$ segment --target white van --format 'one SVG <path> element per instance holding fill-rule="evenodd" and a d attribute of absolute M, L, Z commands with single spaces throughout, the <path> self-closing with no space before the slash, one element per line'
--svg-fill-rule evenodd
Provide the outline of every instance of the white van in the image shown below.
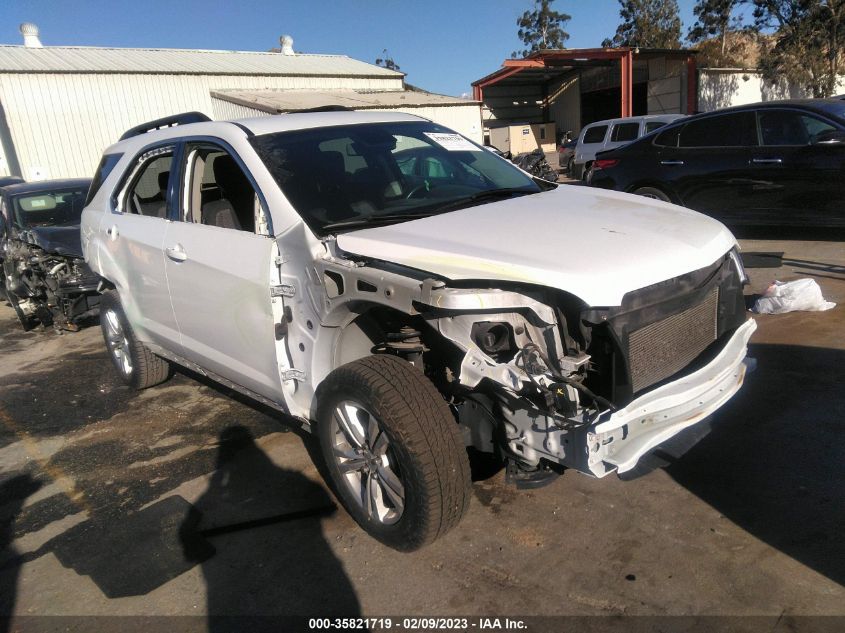
<path fill-rule="evenodd" d="M 662 115 L 649 115 L 603 120 L 592 123 L 584 127 L 579 136 L 575 151 L 573 166 L 570 174 L 572 178 L 588 180 L 589 172 L 597 152 L 616 148 L 639 138 L 667 124 L 685 116 L 680 114 L 664 114 Z"/>

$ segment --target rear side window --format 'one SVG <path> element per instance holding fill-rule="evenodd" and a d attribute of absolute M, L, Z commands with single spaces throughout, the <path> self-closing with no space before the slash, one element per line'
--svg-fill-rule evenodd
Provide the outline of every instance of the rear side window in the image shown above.
<path fill-rule="evenodd" d="M 690 122 L 681 129 L 679 147 L 691 148 L 698 147 L 744 147 L 756 145 L 756 127 L 753 112 L 739 112 L 705 118 Z"/>
<path fill-rule="evenodd" d="M 583 140 L 583 144 L 594 144 L 603 142 L 607 131 L 607 125 L 603 125 L 590 128 L 586 131 Z"/>
<path fill-rule="evenodd" d="M 635 122 L 631 123 L 622 123 L 614 125 L 611 137 L 611 141 L 616 142 L 625 142 L 634 140 L 638 137 L 640 124 Z"/>
<path fill-rule="evenodd" d="M 90 203 L 104 182 L 124 154 L 119 153 L 115 154 L 104 154 L 98 166 L 92 182 L 88 191 L 85 203 L 86 207 Z"/>

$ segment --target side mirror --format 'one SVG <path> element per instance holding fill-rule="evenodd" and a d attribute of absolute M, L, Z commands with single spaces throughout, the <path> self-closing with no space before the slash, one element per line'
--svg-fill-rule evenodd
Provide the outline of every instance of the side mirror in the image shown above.
<path fill-rule="evenodd" d="M 845 144 L 845 131 L 835 130 L 820 133 L 812 140 L 812 145 L 838 145 Z"/>

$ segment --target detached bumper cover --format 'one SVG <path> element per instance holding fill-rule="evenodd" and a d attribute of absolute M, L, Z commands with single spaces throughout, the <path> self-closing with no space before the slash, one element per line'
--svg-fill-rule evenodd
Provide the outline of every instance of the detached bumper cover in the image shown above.
<path fill-rule="evenodd" d="M 707 418 L 736 393 L 742 385 L 748 368 L 753 365 L 753 359 L 746 359 L 747 344 L 756 327 L 756 321 L 749 319 L 737 329 L 718 355 L 707 365 L 692 373 L 641 396 L 603 422 L 598 423 L 587 436 L 588 446 L 588 465 L 591 473 L 600 477 L 615 471 L 623 473 L 632 469 L 643 455 L 687 428 Z"/>

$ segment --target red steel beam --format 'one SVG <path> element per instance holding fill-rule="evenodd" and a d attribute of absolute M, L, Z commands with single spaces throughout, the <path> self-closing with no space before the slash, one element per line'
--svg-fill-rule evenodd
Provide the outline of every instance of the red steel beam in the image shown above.
<path fill-rule="evenodd" d="M 694 114 L 697 109 L 697 93 L 698 89 L 697 72 L 697 66 L 695 56 L 689 56 L 686 61 L 687 71 L 687 114 Z"/>
<path fill-rule="evenodd" d="M 620 59 L 621 81 L 621 117 L 628 117 L 632 116 L 632 108 L 633 60 L 633 54 L 629 49 Z"/>

